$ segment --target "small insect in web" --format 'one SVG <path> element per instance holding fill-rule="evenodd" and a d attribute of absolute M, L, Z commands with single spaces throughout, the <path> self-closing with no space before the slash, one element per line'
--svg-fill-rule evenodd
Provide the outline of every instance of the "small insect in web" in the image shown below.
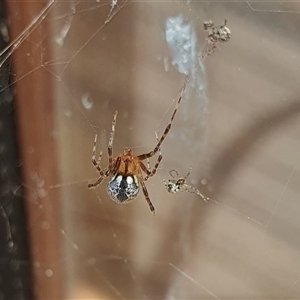
<path fill-rule="evenodd" d="M 205 47 L 203 51 L 202 50 L 201 58 L 203 58 L 207 56 L 209 56 L 214 52 L 217 47 L 218 42 L 223 43 L 227 42 L 229 41 L 231 37 L 231 33 L 230 29 L 226 26 L 227 22 L 226 18 L 224 23 L 225 24 L 218 27 L 214 25 L 213 21 L 210 20 L 203 23 L 204 29 L 208 31 L 208 36 L 206 40 L 207 42 Z"/>
<path fill-rule="evenodd" d="M 110 179 L 107 186 L 107 192 L 112 199 L 118 203 L 129 203 L 137 197 L 141 186 L 144 196 L 151 210 L 155 215 L 155 210 L 148 193 L 145 182 L 150 177 L 154 176 L 159 165 L 163 157 L 160 151 L 160 147 L 169 132 L 180 103 L 182 99 L 182 96 L 189 78 L 188 77 L 185 83 L 179 92 L 179 97 L 170 120 L 163 133 L 153 150 L 147 153 L 135 156 L 131 149 L 125 149 L 123 153 L 114 158 L 113 157 L 113 145 L 117 116 L 117 111 L 113 114 L 112 128 L 108 145 L 108 155 L 109 159 L 108 166 L 104 169 L 101 168 L 100 163 L 103 152 L 101 150 L 98 161 L 96 161 L 95 157 L 97 141 L 97 135 L 95 135 L 94 144 L 92 154 L 92 163 L 100 176 L 96 182 L 88 184 L 88 188 L 93 188 L 98 186 L 105 178 L 109 177 Z M 159 154 L 154 168 L 151 170 L 148 163 L 147 167 L 142 161 L 147 160 L 157 154 Z M 143 171 L 147 175 L 143 177 Z"/>
<path fill-rule="evenodd" d="M 190 168 L 189 171 L 185 177 L 180 177 L 177 171 L 173 170 L 169 171 L 169 173 L 172 177 L 174 179 L 165 180 L 163 181 L 166 187 L 168 192 L 171 193 L 175 194 L 182 191 L 186 191 L 187 192 L 196 194 L 200 196 L 206 203 L 209 199 L 209 197 L 204 196 L 199 190 L 194 187 L 190 185 L 186 184 L 186 180 L 190 174 L 192 168 Z"/>

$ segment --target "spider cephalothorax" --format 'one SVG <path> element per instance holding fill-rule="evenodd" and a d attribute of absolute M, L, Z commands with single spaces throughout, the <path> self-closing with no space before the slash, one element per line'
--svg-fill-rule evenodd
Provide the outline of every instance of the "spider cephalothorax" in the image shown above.
<path fill-rule="evenodd" d="M 171 128 L 172 123 L 183 95 L 188 79 L 180 91 L 178 100 L 170 120 L 163 134 L 160 139 L 158 139 L 157 144 L 153 150 L 147 153 L 136 156 L 133 153 L 131 149 L 127 149 L 120 155 L 113 159 L 113 145 L 115 130 L 117 115 L 117 111 L 114 113 L 112 125 L 112 129 L 109 141 L 108 147 L 109 165 L 103 171 L 100 164 L 102 152 L 100 152 L 99 160 L 96 161 L 95 156 L 97 140 L 97 135 L 95 135 L 94 145 L 92 155 L 92 162 L 99 173 L 100 176 L 96 182 L 88 185 L 89 188 L 98 186 L 106 177 L 110 177 L 107 187 L 107 192 L 113 200 L 119 203 L 127 203 L 135 199 L 139 192 L 141 186 L 146 200 L 152 212 L 156 213 L 149 197 L 145 182 L 148 178 L 154 175 L 162 159 L 162 156 L 160 152 L 160 147 Z M 155 166 L 151 171 L 142 161 L 152 157 L 157 153 L 159 153 Z M 142 172 L 146 174 L 144 178 Z"/>

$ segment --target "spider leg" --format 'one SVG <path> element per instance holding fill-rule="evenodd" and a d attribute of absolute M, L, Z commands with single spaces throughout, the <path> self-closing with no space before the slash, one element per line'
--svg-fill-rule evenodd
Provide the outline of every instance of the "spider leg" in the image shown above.
<path fill-rule="evenodd" d="M 104 173 L 99 164 L 100 164 L 101 159 L 102 155 L 103 152 L 101 150 L 98 161 L 96 161 L 95 157 L 96 153 L 97 137 L 98 137 L 96 133 L 95 135 L 94 144 L 92 152 L 92 157 L 91 161 L 94 166 L 98 172 L 99 172 L 100 176 L 105 176 Z"/>
<path fill-rule="evenodd" d="M 98 137 L 96 133 L 95 135 L 94 144 L 92 152 L 92 157 L 91 161 L 97 171 L 99 172 L 100 176 L 96 182 L 88 184 L 88 188 L 92 188 L 97 186 L 102 182 L 105 177 L 107 177 L 107 169 L 106 169 L 103 171 L 100 166 L 100 164 L 103 152 L 101 151 L 99 155 L 98 161 L 96 161 L 95 156 L 96 158 L 96 153 L 97 137 Z"/>
<path fill-rule="evenodd" d="M 112 129 L 110 135 L 110 137 L 108 147 L 109 165 L 108 169 L 111 169 L 113 161 L 113 145 L 115 130 L 117 117 L 118 111 L 115 111 L 114 116 L 113 114 Z"/>
<path fill-rule="evenodd" d="M 182 179 L 184 179 L 184 182 L 188 177 L 189 176 L 192 169 L 192 168 L 191 166 L 186 176 Z"/>
<path fill-rule="evenodd" d="M 193 193 L 199 195 L 204 201 L 204 202 L 208 203 L 207 202 L 209 199 L 209 197 L 204 196 L 200 191 L 192 186 L 185 184 L 184 183 L 183 188 L 188 192 Z"/>
<path fill-rule="evenodd" d="M 141 174 L 138 177 L 140 183 L 143 191 L 143 193 L 148 204 L 152 213 L 155 215 L 155 209 L 149 197 L 149 195 L 143 178 Z"/>
<path fill-rule="evenodd" d="M 175 178 L 179 178 L 179 176 L 178 172 L 174 169 L 169 171 L 170 176 L 172 176 L 175 180 Z M 172 174 L 175 173 L 175 176 Z"/>
<path fill-rule="evenodd" d="M 144 179 L 144 181 L 147 181 L 150 176 L 151 172 L 150 161 L 148 157 L 147 160 L 147 168 L 146 166 L 147 171 L 145 171 L 147 175 Z M 162 157 L 161 160 L 159 156 L 158 160 L 159 158 L 161 162 Z M 143 165 L 145 166 L 144 163 Z"/>
<path fill-rule="evenodd" d="M 148 172 L 145 171 L 147 175 L 144 179 L 144 181 L 146 181 L 155 174 L 159 165 L 162 160 L 163 156 L 162 155 L 160 147 L 158 150 L 159 154 L 159 156 L 154 167 L 152 171 L 151 171 L 150 167 L 149 158 L 147 160 L 148 164 L 147 165 Z M 155 133 L 157 142 L 159 140 L 158 137 L 156 130 Z M 144 171 L 144 167 L 145 167 L 143 163 L 141 163 L 141 166 Z"/>
<path fill-rule="evenodd" d="M 148 157 L 147 160 L 147 168 L 150 172 L 151 170 L 150 165 L 150 161 Z M 157 143 L 159 140 L 158 136 L 156 131 L 154 131 L 156 138 Z M 162 155 L 161 150 L 160 148 L 159 150 L 159 154 Z"/>
<path fill-rule="evenodd" d="M 99 156 L 97 162 L 98 166 L 100 163 L 102 158 L 103 152 L 104 151 L 100 151 Z"/>
<path fill-rule="evenodd" d="M 147 162 L 147 168 L 150 172 L 151 170 L 150 165 L 150 161 L 148 157 Z"/>
<path fill-rule="evenodd" d="M 144 160 L 153 156 L 158 152 L 162 143 L 166 137 L 171 128 L 172 123 L 178 109 L 180 102 L 181 102 L 183 93 L 186 87 L 187 82 L 189 81 L 189 76 L 181 89 L 180 88 L 179 94 L 179 98 L 176 105 L 172 115 L 170 121 L 165 129 L 164 133 L 163 134 L 159 140 L 155 148 L 151 152 L 144 154 L 138 156 L 137 158 L 140 160 Z"/>
<path fill-rule="evenodd" d="M 92 188 L 98 186 L 100 183 L 101 185 L 101 183 L 105 177 L 106 176 L 101 177 L 103 176 L 99 177 L 99 179 L 94 183 L 92 183 L 88 184 L 88 188 Z"/>
<path fill-rule="evenodd" d="M 208 42 L 208 48 L 206 52 L 207 52 L 207 56 L 209 56 L 213 53 L 214 53 L 215 50 L 217 46 L 216 47 L 217 41 L 217 39 L 216 41 L 213 37 L 212 39 L 209 39 Z"/>
<path fill-rule="evenodd" d="M 206 41 L 205 45 L 201 53 L 201 58 L 203 59 L 211 54 L 210 51 L 210 45 L 211 43 L 209 38 L 207 38 Z"/>
<path fill-rule="evenodd" d="M 154 176 L 160 163 L 161 162 L 163 157 L 161 156 L 163 155 L 159 155 L 159 156 L 153 169 L 151 170 L 150 170 L 141 162 L 139 163 L 141 168 L 142 168 L 143 171 L 147 174 L 145 178 L 144 177 L 144 181 L 147 181 L 149 178 L 150 177 Z"/>

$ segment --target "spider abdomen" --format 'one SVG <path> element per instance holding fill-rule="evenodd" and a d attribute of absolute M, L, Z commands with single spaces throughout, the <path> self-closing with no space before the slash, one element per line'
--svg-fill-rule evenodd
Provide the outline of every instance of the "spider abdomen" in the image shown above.
<path fill-rule="evenodd" d="M 180 191 L 180 185 L 176 184 L 177 183 L 173 180 L 168 180 L 170 181 L 165 182 L 165 185 L 169 193 L 173 193 L 174 194 Z"/>
<path fill-rule="evenodd" d="M 135 199 L 137 196 L 139 192 L 139 186 L 138 181 L 136 176 L 132 175 L 130 175 L 124 176 L 120 174 L 115 174 L 108 183 L 107 187 L 107 191 L 111 198 L 113 200 L 119 203 L 127 203 Z"/>

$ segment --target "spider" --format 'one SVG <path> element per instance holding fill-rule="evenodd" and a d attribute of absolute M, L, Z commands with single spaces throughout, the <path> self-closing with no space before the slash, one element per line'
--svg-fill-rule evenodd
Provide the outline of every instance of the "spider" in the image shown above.
<path fill-rule="evenodd" d="M 208 32 L 207 43 L 205 48 L 202 53 L 201 57 L 203 58 L 212 54 L 215 50 L 218 42 L 224 43 L 230 40 L 231 34 L 231 30 L 227 27 L 226 26 L 227 22 L 226 18 L 223 26 L 222 24 L 219 28 L 214 25 L 213 21 L 210 20 L 203 23 L 204 27 L 204 29 L 209 31 Z"/>
<path fill-rule="evenodd" d="M 160 147 L 169 132 L 176 113 L 182 98 L 182 96 L 189 78 L 188 77 L 185 83 L 179 92 L 179 97 L 170 120 L 163 133 L 153 150 L 147 153 L 136 156 L 134 155 L 132 150 L 128 148 L 124 150 L 123 154 L 118 155 L 117 157 L 113 158 L 113 144 L 118 110 L 113 114 L 112 128 L 108 145 L 108 166 L 103 170 L 100 166 L 101 157 L 103 152 L 101 150 L 98 161 L 96 161 L 95 157 L 97 141 L 97 133 L 95 136 L 91 162 L 98 172 L 100 176 L 96 182 L 88 184 L 88 188 L 93 188 L 99 186 L 106 177 L 110 177 L 107 187 L 107 192 L 112 199 L 118 203 L 129 203 L 137 197 L 141 186 L 144 196 L 153 214 L 155 215 L 155 209 L 150 199 L 145 183 L 148 178 L 154 176 L 159 165 L 163 157 L 160 151 Z M 147 160 L 155 155 L 157 152 L 159 155 L 152 171 L 149 166 L 149 160 L 147 168 L 142 161 Z M 143 175 L 143 171 L 146 175 L 144 179 Z"/>
<path fill-rule="evenodd" d="M 203 195 L 199 190 L 194 187 L 185 183 L 187 178 L 190 174 L 192 167 L 190 167 L 189 171 L 185 177 L 180 177 L 177 171 L 173 170 L 169 171 L 169 174 L 175 179 L 164 180 L 164 183 L 169 193 L 173 193 L 174 194 L 181 191 L 184 191 L 197 194 L 198 195 L 207 203 L 207 200 L 209 200 L 209 198 Z"/>

